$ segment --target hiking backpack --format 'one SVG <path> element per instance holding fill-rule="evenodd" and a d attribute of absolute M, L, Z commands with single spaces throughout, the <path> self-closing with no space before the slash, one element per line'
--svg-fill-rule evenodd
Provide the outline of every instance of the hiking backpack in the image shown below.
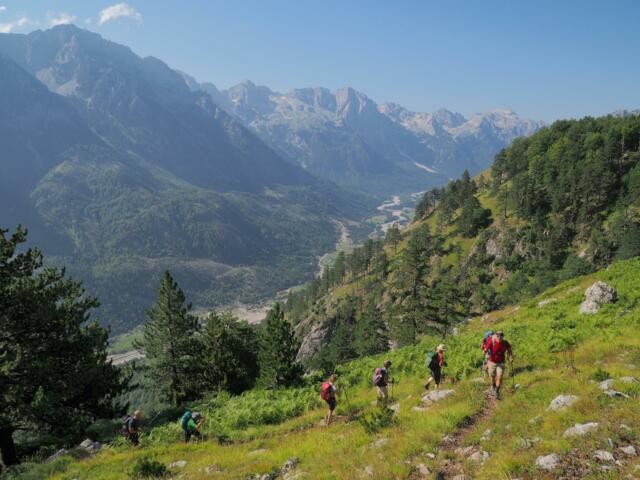
<path fill-rule="evenodd" d="M 374 386 L 379 386 L 383 378 L 383 369 L 379 367 L 374 370 L 374 373 L 372 377 L 372 382 Z"/>
<path fill-rule="evenodd" d="M 181 418 L 181 426 L 183 430 L 186 430 L 187 429 L 189 420 L 192 418 L 192 415 L 190 411 L 188 409 L 183 415 Z"/>
<path fill-rule="evenodd" d="M 322 384 L 321 391 L 321 399 L 325 401 L 330 401 L 333 397 L 333 393 L 332 386 L 330 382 L 325 382 Z"/>
<path fill-rule="evenodd" d="M 437 352 L 428 352 L 426 358 L 426 365 L 429 369 L 431 366 L 438 354 Z"/>
<path fill-rule="evenodd" d="M 484 350 L 487 345 L 488 339 L 492 336 L 494 332 L 490 330 L 490 331 L 485 332 L 485 333 L 482 340 L 481 348 Z"/>
<path fill-rule="evenodd" d="M 127 436 L 129 433 L 129 423 L 132 419 L 132 416 L 128 415 L 124 418 L 124 419 L 122 423 L 121 430 L 121 434 Z"/>

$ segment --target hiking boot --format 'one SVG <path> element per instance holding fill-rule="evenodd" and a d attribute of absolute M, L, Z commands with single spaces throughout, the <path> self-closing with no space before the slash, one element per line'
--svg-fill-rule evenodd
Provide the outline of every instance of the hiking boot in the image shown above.
<path fill-rule="evenodd" d="M 497 393 L 498 391 L 495 385 L 493 385 L 492 388 L 492 395 L 495 397 L 497 397 Z"/>
<path fill-rule="evenodd" d="M 424 384 L 424 386 L 425 390 L 429 390 L 430 386 L 430 383 L 428 383 Z"/>
<path fill-rule="evenodd" d="M 500 398 L 500 390 L 501 389 L 497 388 L 495 390 L 495 397 L 498 401 Z"/>

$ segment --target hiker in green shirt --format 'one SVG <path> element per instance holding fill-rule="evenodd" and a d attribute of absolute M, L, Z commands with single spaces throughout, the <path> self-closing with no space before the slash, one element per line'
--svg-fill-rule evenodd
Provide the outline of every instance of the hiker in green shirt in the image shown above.
<path fill-rule="evenodd" d="M 202 436 L 199 430 L 206 419 L 198 412 L 193 412 L 193 415 L 190 410 L 186 410 L 184 414 L 181 419 L 181 426 L 183 430 L 184 438 L 185 443 L 189 443 L 191 436 L 195 436 L 198 442 L 201 440 Z"/>

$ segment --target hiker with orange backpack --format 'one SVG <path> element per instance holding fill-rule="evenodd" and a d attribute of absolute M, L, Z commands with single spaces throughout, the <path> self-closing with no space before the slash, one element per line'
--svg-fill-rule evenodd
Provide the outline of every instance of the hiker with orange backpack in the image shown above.
<path fill-rule="evenodd" d="M 513 363 L 513 357 L 512 348 L 509 342 L 504 339 L 504 332 L 498 331 L 491 336 L 490 340 L 486 343 L 485 350 L 487 357 L 487 371 L 492 380 L 492 392 L 496 399 L 500 399 L 500 390 L 505 364 L 505 357 L 509 358 L 509 363 Z"/>
<path fill-rule="evenodd" d="M 336 392 L 336 388 L 335 383 L 338 377 L 338 374 L 332 374 L 327 381 L 322 384 L 321 391 L 321 397 L 328 405 L 329 409 L 325 418 L 325 426 L 329 426 L 332 420 L 333 412 L 337 405 Z"/>

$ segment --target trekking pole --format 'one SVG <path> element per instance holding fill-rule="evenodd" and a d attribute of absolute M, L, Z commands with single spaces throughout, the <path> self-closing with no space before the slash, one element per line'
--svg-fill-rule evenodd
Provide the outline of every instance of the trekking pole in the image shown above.
<path fill-rule="evenodd" d="M 147 425 L 147 428 L 149 428 L 159 416 L 161 413 L 162 412 L 158 412 Z"/>

